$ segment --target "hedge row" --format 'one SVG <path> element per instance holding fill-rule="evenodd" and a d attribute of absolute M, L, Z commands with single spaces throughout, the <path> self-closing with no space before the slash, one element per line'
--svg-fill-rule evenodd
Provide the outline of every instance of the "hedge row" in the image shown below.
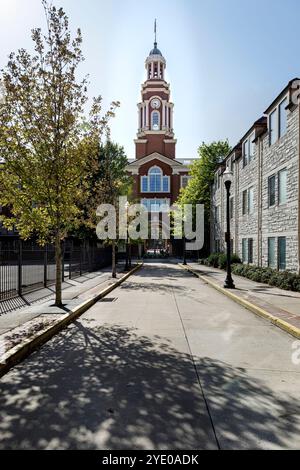
<path fill-rule="evenodd" d="M 222 253 L 212 253 L 208 258 L 200 260 L 200 264 L 222 269 L 226 269 L 227 263 L 227 258 L 226 254 Z M 232 256 L 231 254 L 231 263 L 233 264 L 237 264 L 242 263 L 240 259 L 237 255 L 233 254 Z"/>
<path fill-rule="evenodd" d="M 237 275 L 245 277 L 253 281 L 266 284 L 286 290 L 300 292 L 300 275 L 287 271 L 279 271 L 269 268 L 264 268 L 251 265 L 244 265 L 236 255 L 232 255 L 232 272 Z M 200 264 L 204 264 L 208 266 L 215 267 L 222 269 L 226 269 L 226 255 L 221 253 L 216 253 L 211 255 L 206 260 L 200 260 Z"/>
<path fill-rule="evenodd" d="M 232 270 L 234 274 L 242 276 L 254 281 L 268 284 L 282 289 L 291 291 L 300 292 L 300 276 L 294 273 L 287 271 L 277 271 L 273 269 L 269 268 L 263 268 L 255 266 L 247 265 L 243 265 L 233 265 Z"/>

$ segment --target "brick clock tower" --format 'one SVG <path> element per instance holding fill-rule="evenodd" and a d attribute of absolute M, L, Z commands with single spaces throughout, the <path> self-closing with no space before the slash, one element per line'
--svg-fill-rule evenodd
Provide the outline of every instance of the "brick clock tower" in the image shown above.
<path fill-rule="evenodd" d="M 176 159 L 176 141 L 174 136 L 173 121 L 174 106 L 170 99 L 170 85 L 165 81 L 166 61 L 157 45 L 155 24 L 155 39 L 154 46 L 146 60 L 146 80 L 142 85 L 141 95 L 142 99 L 138 106 L 138 133 L 135 141 L 136 155 L 135 159 L 130 161 L 127 170 L 134 178 L 134 198 L 145 205 L 149 211 L 160 214 L 164 206 L 173 204 L 177 199 L 181 188 L 187 184 L 189 176 L 189 164 L 193 161 L 189 160 Z"/>

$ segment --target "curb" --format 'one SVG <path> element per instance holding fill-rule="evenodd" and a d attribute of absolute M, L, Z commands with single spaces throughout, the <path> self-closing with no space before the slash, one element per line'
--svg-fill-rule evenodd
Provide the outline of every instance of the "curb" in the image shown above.
<path fill-rule="evenodd" d="M 229 298 L 247 309 L 258 316 L 263 318 L 269 321 L 273 324 L 294 337 L 300 340 L 300 329 L 277 317 L 276 317 L 260 307 L 236 295 L 231 291 L 221 287 L 213 282 L 204 275 L 202 275 L 190 267 L 179 264 L 181 268 L 189 272 L 199 278 L 204 282 L 212 287 Z"/>
<path fill-rule="evenodd" d="M 116 282 L 91 298 L 85 301 L 69 313 L 64 316 L 53 325 L 38 333 L 34 336 L 26 340 L 20 345 L 18 345 L 6 352 L 0 359 L 0 378 L 6 374 L 10 369 L 22 361 L 38 348 L 47 342 L 88 310 L 100 300 L 109 294 L 123 283 L 143 266 L 143 263 L 140 263 Z"/>

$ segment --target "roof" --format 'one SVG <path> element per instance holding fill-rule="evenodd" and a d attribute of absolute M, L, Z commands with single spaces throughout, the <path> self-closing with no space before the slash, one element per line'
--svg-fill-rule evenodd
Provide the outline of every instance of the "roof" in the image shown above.
<path fill-rule="evenodd" d="M 287 84 L 286 86 L 273 101 L 269 106 L 264 113 L 265 114 L 269 114 L 272 109 L 277 102 L 282 98 L 284 97 L 284 96 L 289 90 L 295 81 L 299 81 L 300 79 L 296 77 Z"/>
<path fill-rule="evenodd" d="M 159 55 L 163 56 L 162 55 L 161 51 L 157 48 L 157 42 L 154 43 L 154 48 L 151 50 L 149 55 L 151 56 L 152 55 Z"/>

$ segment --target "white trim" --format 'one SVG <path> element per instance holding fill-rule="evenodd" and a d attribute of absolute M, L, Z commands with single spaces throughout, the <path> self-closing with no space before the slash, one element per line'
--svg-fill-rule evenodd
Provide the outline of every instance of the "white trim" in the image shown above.
<path fill-rule="evenodd" d="M 170 176 L 164 174 L 162 169 L 157 165 L 155 165 L 150 168 L 149 169 L 147 175 L 141 175 L 140 178 L 140 190 L 141 194 L 169 194 L 171 191 L 171 183 Z M 156 190 L 155 191 L 151 191 L 151 171 L 154 169 L 158 169 L 160 173 L 161 184 L 161 188 L 162 188 L 160 191 Z M 147 191 L 143 191 L 143 179 L 147 177 Z M 163 189 L 164 181 L 165 178 L 169 179 L 168 180 L 168 189 L 166 190 Z"/>
<path fill-rule="evenodd" d="M 159 92 L 164 93 L 168 95 L 170 94 L 170 90 L 169 89 L 165 89 L 163 85 L 162 86 L 161 88 L 147 88 L 142 90 L 142 95 L 143 95 L 150 92 L 157 92 L 155 93 Z"/>
<path fill-rule="evenodd" d="M 134 175 L 138 174 L 140 167 L 148 163 L 152 160 L 157 160 L 162 162 L 166 164 L 172 168 L 172 175 L 180 175 L 180 173 L 189 173 L 190 169 L 174 159 L 169 158 L 162 155 L 156 152 L 140 159 L 135 160 L 128 165 L 125 170 Z"/>

